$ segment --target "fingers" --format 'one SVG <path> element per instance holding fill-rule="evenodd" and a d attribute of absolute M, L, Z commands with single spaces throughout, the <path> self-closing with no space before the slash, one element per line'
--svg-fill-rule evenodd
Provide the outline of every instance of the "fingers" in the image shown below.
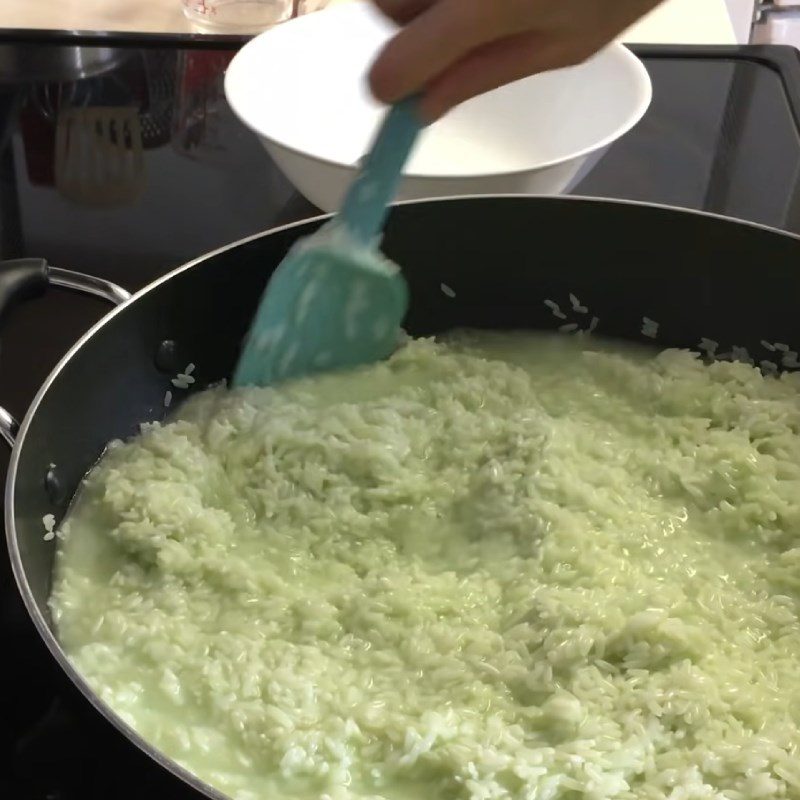
<path fill-rule="evenodd" d="M 423 92 L 422 113 L 428 121 L 434 120 L 454 106 L 478 94 L 536 73 L 580 62 L 611 40 L 641 15 L 658 5 L 661 0 L 608 0 L 601 2 L 586 0 L 373 0 L 383 12 L 405 26 L 386 46 L 372 66 L 369 77 L 371 90 L 378 100 L 391 104 L 416 92 Z"/>
<path fill-rule="evenodd" d="M 586 59 L 596 48 L 595 43 L 575 41 L 540 32 L 531 32 L 512 36 L 478 48 L 450 67 L 430 84 L 421 102 L 420 112 L 426 121 L 434 121 L 455 106 L 473 97 L 506 84 L 537 73 L 578 63 Z"/>
<path fill-rule="evenodd" d="M 421 13 L 434 4 L 438 0 L 372 0 L 377 8 L 385 15 L 400 25 L 404 25 L 416 17 Z"/>
<path fill-rule="evenodd" d="M 495 0 L 439 0 L 430 4 L 406 25 L 386 47 L 372 67 L 369 78 L 371 89 L 376 98 L 387 103 L 394 102 L 422 89 L 434 78 L 475 48 L 485 43 L 524 29 L 526 20 L 515 13 L 517 2 L 499 3 Z M 382 7 L 390 5 L 392 0 L 381 0 Z"/>

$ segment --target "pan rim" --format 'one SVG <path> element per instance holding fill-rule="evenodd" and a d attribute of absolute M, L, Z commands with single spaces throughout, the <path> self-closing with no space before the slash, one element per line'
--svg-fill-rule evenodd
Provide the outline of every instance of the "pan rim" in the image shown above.
<path fill-rule="evenodd" d="M 7 548 L 14 578 L 27 612 L 50 653 L 67 676 L 96 710 L 140 750 L 169 772 L 202 794 L 214 800 L 228 800 L 226 796 L 196 776 L 143 738 L 94 692 L 71 662 L 37 606 L 24 570 L 15 525 L 14 498 L 18 466 L 27 433 L 42 401 L 55 381 L 77 352 L 118 314 L 142 297 L 178 275 L 218 255 L 255 240 L 332 218 L 334 214 L 320 214 L 253 234 L 205 253 L 171 270 L 140 289 L 124 302 L 112 309 L 86 331 L 64 354 L 39 387 L 24 415 L 10 456 L 4 494 L 5 507 L 4 518 Z M 574 195 L 543 195 L 499 193 L 438 197 L 401 201 L 395 206 L 404 206 L 493 199 L 522 201 L 533 200 L 548 202 L 575 202 L 593 205 L 615 205 L 664 211 L 710 219 L 763 231 L 800 243 L 800 235 L 761 223 L 701 210 L 635 200 Z"/>

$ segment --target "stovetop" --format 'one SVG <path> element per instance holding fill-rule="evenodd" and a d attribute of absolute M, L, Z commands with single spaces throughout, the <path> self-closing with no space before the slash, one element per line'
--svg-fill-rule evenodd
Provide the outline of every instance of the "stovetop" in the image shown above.
<path fill-rule="evenodd" d="M 97 35 L 0 31 L 0 259 L 38 255 L 57 265 L 107 277 L 132 290 L 201 253 L 267 228 L 319 213 L 293 190 L 252 135 L 235 120 L 223 99 L 221 81 L 226 65 L 243 41 L 230 37 Z M 793 48 L 678 47 L 636 47 L 654 81 L 654 103 L 639 126 L 613 146 L 573 193 L 648 201 L 711 211 L 800 233 L 800 58 Z M 140 798 L 152 794 L 178 799 L 197 796 L 140 753 L 100 718 L 67 682 L 43 647 L 17 596 L 5 553 L 0 547 L 0 629 L 4 683 L 0 696 L 0 796 L 22 800 L 79 800 Z M 20 418 L 40 383 L 72 342 L 107 310 L 100 302 L 53 292 L 15 312 L 2 334 L 0 357 L 0 403 Z M 142 135 L 142 168 L 112 186 L 81 180 L 80 153 L 65 152 L 58 124 L 99 106 L 116 115 L 136 116 Z M 8 459 L 0 441 L 0 479 Z"/>

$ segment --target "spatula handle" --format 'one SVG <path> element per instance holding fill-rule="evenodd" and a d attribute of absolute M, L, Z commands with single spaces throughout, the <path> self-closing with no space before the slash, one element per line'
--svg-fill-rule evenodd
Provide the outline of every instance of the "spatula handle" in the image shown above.
<path fill-rule="evenodd" d="M 340 212 L 340 219 L 359 243 L 366 245 L 371 244 L 381 229 L 388 213 L 388 205 L 393 201 L 402 177 L 403 168 L 423 127 L 417 111 L 418 97 L 414 96 L 396 104 L 389 110 L 369 152 L 362 163 L 359 174 L 349 189 Z"/>

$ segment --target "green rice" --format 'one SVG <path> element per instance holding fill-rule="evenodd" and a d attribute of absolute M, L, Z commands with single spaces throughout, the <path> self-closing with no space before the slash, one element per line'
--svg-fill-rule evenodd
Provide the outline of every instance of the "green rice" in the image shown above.
<path fill-rule="evenodd" d="M 91 474 L 61 534 L 51 605 L 61 641 L 77 668 L 108 705 L 149 741 L 213 786 L 240 800 L 607 800 L 749 800 L 800 797 L 800 624 L 800 396 L 797 376 L 764 379 L 753 367 L 735 363 L 705 364 L 691 353 L 643 351 L 591 344 L 585 337 L 474 334 L 446 342 L 412 341 L 386 364 L 269 389 L 209 390 L 190 399 L 167 425 L 149 424 L 132 442 L 114 444 Z"/>

